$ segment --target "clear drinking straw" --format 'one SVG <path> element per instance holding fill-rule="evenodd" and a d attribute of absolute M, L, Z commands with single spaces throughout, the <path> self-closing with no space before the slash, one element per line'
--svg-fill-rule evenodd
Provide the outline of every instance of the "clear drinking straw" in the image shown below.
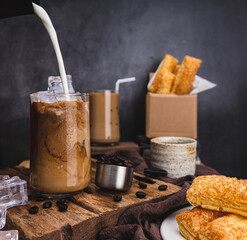
<path fill-rule="evenodd" d="M 122 83 L 131 82 L 136 80 L 136 78 L 135 77 L 131 77 L 131 78 L 118 79 L 115 84 L 115 91 L 118 92 L 119 92 L 119 84 Z"/>

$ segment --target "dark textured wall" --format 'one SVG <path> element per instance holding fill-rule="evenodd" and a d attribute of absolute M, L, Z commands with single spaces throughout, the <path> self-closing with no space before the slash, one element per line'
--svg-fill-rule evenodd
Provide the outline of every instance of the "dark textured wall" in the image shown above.
<path fill-rule="evenodd" d="M 134 140 L 137 134 L 144 134 L 145 128 L 145 101 L 146 87 L 149 72 L 154 71 L 165 53 L 169 53 L 181 60 L 186 54 L 203 59 L 198 75 L 217 83 L 219 87 L 199 95 L 198 115 L 199 133 L 199 140 L 202 146 L 201 158 L 205 163 L 214 167 L 225 174 L 246 177 L 247 158 L 246 143 L 246 128 L 247 120 L 246 107 L 247 78 L 246 74 L 247 62 L 247 26 L 246 1 L 184 0 L 169 1 L 165 0 L 128 0 L 114 1 L 106 0 L 102 1 L 60 0 L 47 1 L 41 0 L 41 4 L 48 12 L 57 31 L 67 72 L 72 74 L 76 89 L 80 91 L 95 88 L 113 88 L 117 78 L 136 76 L 137 81 L 121 87 L 121 128 L 122 140 Z M 32 15 L 0 20 L 0 130 L 0 167 L 12 166 L 29 157 L 29 94 L 36 91 L 46 89 L 48 75 L 59 75 L 54 52 L 46 31 L 38 18 Z"/>

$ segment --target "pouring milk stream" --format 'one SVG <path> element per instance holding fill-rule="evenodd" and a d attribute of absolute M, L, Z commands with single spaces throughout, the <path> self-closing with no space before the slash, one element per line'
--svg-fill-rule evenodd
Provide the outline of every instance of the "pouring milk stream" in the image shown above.
<path fill-rule="evenodd" d="M 65 95 L 69 93 L 68 87 L 68 83 L 65 70 L 64 64 L 60 48 L 58 41 L 57 35 L 52 23 L 47 13 L 43 8 L 38 5 L 34 3 L 32 3 L 34 11 L 35 14 L 40 18 L 44 25 L 49 35 L 53 45 L 57 59 L 59 70 L 61 78 L 64 91 Z M 67 99 L 68 101 L 68 97 L 67 95 Z"/>

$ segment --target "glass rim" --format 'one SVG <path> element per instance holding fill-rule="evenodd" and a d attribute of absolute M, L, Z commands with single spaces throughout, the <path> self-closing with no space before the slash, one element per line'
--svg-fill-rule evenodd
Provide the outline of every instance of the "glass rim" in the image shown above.
<path fill-rule="evenodd" d="M 51 95 L 60 96 L 89 96 L 89 93 L 88 92 L 84 93 L 77 92 L 75 93 L 67 93 L 69 94 L 61 93 L 56 93 L 52 92 L 48 93 L 49 92 L 45 93 L 42 93 L 41 96 L 53 96 Z M 30 94 L 30 96 L 35 96 L 33 95 L 37 93 L 38 92 Z"/>

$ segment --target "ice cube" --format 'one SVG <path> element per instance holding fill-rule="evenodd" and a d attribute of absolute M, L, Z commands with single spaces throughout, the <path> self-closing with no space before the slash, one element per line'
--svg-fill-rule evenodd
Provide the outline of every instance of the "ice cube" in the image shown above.
<path fill-rule="evenodd" d="M 78 99 L 74 96 L 68 95 L 64 95 L 64 91 L 62 83 L 60 76 L 50 76 L 48 79 L 48 91 L 42 91 L 34 93 L 30 95 L 31 99 L 31 102 L 35 102 L 52 103 L 64 101 L 74 101 Z M 70 95 L 75 93 L 74 89 L 72 85 L 72 79 L 71 75 L 67 75 L 68 87 Z"/>
<path fill-rule="evenodd" d="M 33 93 L 30 95 L 31 99 L 31 102 L 35 102 L 52 103 L 57 102 L 57 98 L 56 100 L 55 95 L 53 92 L 44 91 L 40 91 L 40 92 Z"/>
<path fill-rule="evenodd" d="M 5 206 L 1 206 L 3 207 L 0 206 L 0 230 L 1 229 L 5 226 L 6 222 L 6 211 L 7 211 Z M 1 233 L 0 235 L 0 239 L 3 239 L 1 237 Z"/>
<path fill-rule="evenodd" d="M 4 181 L 0 182 L 0 207 L 4 207 L 9 208 L 16 206 L 22 205 L 26 205 L 28 203 L 27 188 L 27 183 L 26 181 L 21 179 L 17 176 L 15 176 Z"/>
<path fill-rule="evenodd" d="M 0 181 L 2 181 L 6 180 L 10 178 L 8 175 L 0 175 Z"/>
<path fill-rule="evenodd" d="M 16 230 L 11 230 L 9 231 L 0 231 L 0 239 L 9 240 L 18 240 L 18 231 Z"/>
<path fill-rule="evenodd" d="M 63 94 L 64 92 L 62 81 L 60 76 L 49 76 L 48 79 L 48 90 L 49 92 L 52 91 L 56 94 Z M 73 93 L 75 93 L 75 91 L 72 85 L 72 76 L 70 75 L 66 75 L 67 77 L 68 89 L 70 94 Z"/>
<path fill-rule="evenodd" d="M 45 103 L 53 103 L 57 102 L 57 100 L 54 93 L 52 92 L 47 92 L 39 95 L 40 102 Z"/>

